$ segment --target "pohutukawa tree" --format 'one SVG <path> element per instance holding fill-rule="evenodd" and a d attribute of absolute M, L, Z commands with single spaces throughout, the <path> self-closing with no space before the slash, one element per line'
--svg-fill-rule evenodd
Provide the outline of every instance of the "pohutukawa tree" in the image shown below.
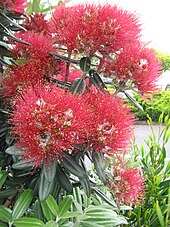
<path fill-rule="evenodd" d="M 11 173 L 10 181 L 19 180 L 20 171 L 25 178 L 20 183 L 25 188 L 33 188 L 35 196 L 39 196 L 40 200 L 46 199 L 49 194 L 56 194 L 63 190 L 71 192 L 75 184 L 80 184 L 88 196 L 94 191 L 95 183 L 90 180 L 85 167 L 84 159 L 86 155 L 94 165 L 101 182 L 109 187 L 118 203 L 133 204 L 142 199 L 144 187 L 144 179 L 140 171 L 134 168 L 127 168 L 127 161 L 122 160 L 129 149 L 133 133 L 133 124 L 135 120 L 129 109 L 118 96 L 119 92 L 126 94 L 132 101 L 134 99 L 125 92 L 129 90 L 139 91 L 144 97 L 157 91 L 156 83 L 160 75 L 160 65 L 153 50 L 147 47 L 140 39 L 141 26 L 137 16 L 116 6 L 107 5 L 79 5 L 68 7 L 63 4 L 55 9 L 50 19 L 46 20 L 42 14 L 32 15 L 23 22 L 25 29 L 15 32 L 16 40 L 9 39 L 10 48 L 15 64 L 10 64 L 5 67 L 1 81 L 1 96 L 6 99 L 1 108 L 2 125 L 1 142 L 1 154 L 3 158 L 0 163 L 3 168 L 9 168 Z M 22 14 L 26 0 L 14 1 L 0 1 L 1 11 L 12 10 Z M 113 175 L 105 170 L 105 159 L 109 160 L 109 156 L 115 160 Z M 114 91 L 111 95 L 107 88 L 108 80 Z M 58 190 L 53 186 L 59 185 Z"/>

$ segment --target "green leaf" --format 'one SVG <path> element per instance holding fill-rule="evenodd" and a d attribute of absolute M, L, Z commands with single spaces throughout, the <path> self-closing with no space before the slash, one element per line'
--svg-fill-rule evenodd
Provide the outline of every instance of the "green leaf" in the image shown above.
<path fill-rule="evenodd" d="M 100 152 L 94 152 L 92 156 L 93 158 L 94 166 L 99 177 L 104 184 L 108 183 L 107 182 L 107 178 L 105 172 L 105 161 L 104 156 L 102 152 L 98 153 Z"/>
<path fill-rule="evenodd" d="M 11 218 L 11 215 L 12 211 L 8 208 L 2 205 L 0 205 L 0 220 L 5 222 L 9 222 Z"/>
<path fill-rule="evenodd" d="M 100 76 L 95 70 L 91 69 L 89 72 L 90 77 L 89 80 L 90 78 L 90 83 L 94 84 L 96 87 L 105 88 L 106 88 L 106 87 L 103 81 Z"/>
<path fill-rule="evenodd" d="M 124 90 L 124 93 L 129 100 L 138 108 L 142 111 L 144 111 L 142 106 L 130 95 L 126 92 Z"/>
<path fill-rule="evenodd" d="M 73 191 L 73 187 L 67 175 L 63 170 L 60 165 L 58 165 L 57 172 L 57 176 L 56 176 L 59 183 L 64 190 L 71 193 Z"/>
<path fill-rule="evenodd" d="M 0 226 L 3 227 L 8 227 L 10 226 L 6 223 L 0 221 Z"/>
<path fill-rule="evenodd" d="M 0 172 L 0 189 L 1 189 L 8 175 L 8 172 L 4 170 L 3 170 L 1 171 Z"/>
<path fill-rule="evenodd" d="M 6 47 L 0 46 L 0 50 L 1 56 L 9 57 L 13 57 L 13 55 Z"/>
<path fill-rule="evenodd" d="M 68 196 L 65 196 L 63 200 L 60 202 L 59 207 L 59 217 L 63 217 L 61 216 L 64 215 L 70 208 L 73 201 L 73 197 L 70 195 L 66 195 Z"/>
<path fill-rule="evenodd" d="M 114 207 L 117 207 L 116 203 L 112 200 L 107 197 L 103 192 L 96 188 L 93 188 L 93 191 L 102 199 L 108 204 Z"/>
<path fill-rule="evenodd" d="M 46 200 L 46 202 L 49 207 L 49 208 L 53 214 L 57 217 L 59 213 L 59 208 L 54 198 L 53 198 L 50 194 Z"/>
<path fill-rule="evenodd" d="M 1 58 L 0 59 L 0 64 L 5 66 L 9 66 L 10 64 Z"/>
<path fill-rule="evenodd" d="M 58 223 L 54 221 L 50 221 L 46 223 L 45 227 L 59 227 Z"/>
<path fill-rule="evenodd" d="M 164 217 L 161 211 L 158 201 L 156 201 L 156 210 L 158 217 L 161 227 L 165 227 L 164 218 Z"/>
<path fill-rule="evenodd" d="M 49 180 L 47 181 L 52 182 L 53 181 L 56 174 L 56 162 L 52 162 L 54 163 L 50 163 L 49 165 L 44 164 L 43 167 L 44 177 L 45 175 L 46 180 Z"/>
<path fill-rule="evenodd" d="M 46 201 L 46 200 L 42 202 L 41 203 L 42 208 L 45 218 L 46 216 L 47 221 L 55 220 L 55 217 L 51 210 L 50 210 L 48 205 Z"/>
<path fill-rule="evenodd" d="M 36 200 L 33 208 L 34 210 L 34 212 L 36 216 L 35 217 L 41 220 L 45 219 L 44 218 L 44 217 L 41 205 L 39 201 L 40 200 Z"/>
<path fill-rule="evenodd" d="M 27 217 L 24 217 L 20 218 L 14 221 L 13 224 L 17 227 L 24 227 L 22 226 L 27 227 L 42 227 L 42 226 L 44 223 L 40 220 L 36 218 Z"/>
<path fill-rule="evenodd" d="M 18 148 L 18 147 L 14 145 L 15 146 L 11 146 L 6 149 L 5 152 L 8 154 L 16 156 L 20 156 L 24 155 L 23 151 Z"/>
<path fill-rule="evenodd" d="M 13 164 L 12 167 L 14 169 L 22 170 L 23 169 L 29 169 L 33 167 L 34 159 L 32 158 L 26 160 L 22 160 Z"/>
<path fill-rule="evenodd" d="M 16 195 L 17 191 L 18 193 L 17 189 L 12 188 L 8 188 L 10 189 L 7 189 L 0 191 L 0 199 L 5 199 L 11 196 Z"/>
<path fill-rule="evenodd" d="M 84 191 L 88 198 L 90 197 L 91 193 L 91 191 L 90 182 L 88 178 L 86 178 L 80 179 L 82 178 L 79 179 Z"/>
<path fill-rule="evenodd" d="M 36 13 L 40 12 L 40 1 L 38 0 L 33 0 L 32 7 L 32 11 Z"/>
<path fill-rule="evenodd" d="M 81 94 L 85 91 L 86 84 L 83 78 L 76 78 L 71 84 L 70 88 L 69 89 L 70 92 L 74 94 L 74 93 Z"/>
<path fill-rule="evenodd" d="M 76 161 L 71 155 L 67 154 L 65 154 L 62 159 L 62 161 L 61 159 L 62 163 L 67 170 L 74 175 L 80 178 L 82 178 L 82 179 L 87 177 L 87 173 Z"/>
<path fill-rule="evenodd" d="M 45 176 L 44 168 L 43 167 L 40 177 L 39 191 L 38 192 L 40 201 L 44 201 L 48 196 L 52 190 L 53 185 L 53 181 L 50 181 L 49 183 L 49 181 Z"/>
<path fill-rule="evenodd" d="M 13 20 L 11 20 L 8 16 L 1 12 L 0 11 L 0 16 L 5 19 L 8 23 L 12 24 L 16 27 L 26 31 L 26 29 L 18 24 Z"/>
<path fill-rule="evenodd" d="M 18 42 L 24 44 L 29 45 L 29 43 L 17 38 L 11 34 L 8 33 L 3 31 L 0 31 L 0 35 L 4 36 L 10 39 Z"/>
<path fill-rule="evenodd" d="M 89 58 L 88 57 L 84 57 L 80 59 L 80 67 L 83 72 L 88 72 L 90 70 L 91 62 Z"/>
<path fill-rule="evenodd" d="M 28 189 L 24 191 L 19 197 L 15 203 L 13 208 L 12 215 L 12 220 L 15 220 L 21 217 L 25 212 L 29 206 L 31 202 L 33 197 L 33 193 L 31 189 Z"/>
<path fill-rule="evenodd" d="M 69 212 L 64 214 L 59 218 L 62 219 L 66 219 L 76 217 L 81 216 L 83 215 L 79 212 Z"/>

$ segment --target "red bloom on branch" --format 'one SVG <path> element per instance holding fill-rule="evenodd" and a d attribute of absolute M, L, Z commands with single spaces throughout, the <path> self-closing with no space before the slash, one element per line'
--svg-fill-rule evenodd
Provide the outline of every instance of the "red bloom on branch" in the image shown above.
<path fill-rule="evenodd" d="M 112 190 L 114 194 L 114 196 L 117 200 L 118 203 L 131 204 L 137 204 L 143 197 L 143 192 L 145 189 L 144 182 L 144 178 L 138 169 L 130 168 L 125 169 L 120 165 L 121 166 L 116 166 L 114 169 L 114 176 L 112 181 L 111 181 L 109 186 L 110 190 Z"/>
<path fill-rule="evenodd" d="M 62 5 L 56 8 L 51 21 L 49 24 L 50 26 L 50 30 L 54 35 L 58 43 L 64 45 L 68 48 L 68 52 L 74 51 L 83 52 L 87 55 L 91 55 L 97 51 L 97 50 L 109 52 L 113 52 L 123 47 L 133 40 L 139 37 L 140 31 L 140 26 L 138 22 L 138 19 L 135 15 L 121 9 L 116 6 L 104 5 L 106 6 L 86 5 L 80 5 L 69 7 L 64 6 L 66 5 Z"/>
<path fill-rule="evenodd" d="M 147 48 L 143 47 L 142 48 L 140 43 L 137 42 L 123 49 L 119 55 L 118 54 L 114 63 L 115 81 L 116 82 L 120 80 L 126 82 L 130 80 L 136 85 L 139 91 L 143 94 L 148 94 L 152 93 L 157 90 L 157 88 L 156 84 L 160 76 L 160 63 L 157 58 L 155 53 L 154 50 Z"/>
<path fill-rule="evenodd" d="M 28 30 L 26 31 L 31 31 L 37 33 L 43 33 L 45 35 L 47 34 L 48 26 L 47 20 L 45 19 L 45 15 L 44 15 L 41 13 L 35 13 L 37 14 L 33 14 L 27 17 L 22 26 L 23 26 Z"/>
<path fill-rule="evenodd" d="M 13 46 L 12 51 L 15 55 L 17 57 L 27 58 L 34 57 L 41 59 L 48 57 L 49 57 L 49 53 L 52 51 L 53 47 L 53 40 L 48 38 L 48 37 L 40 33 L 40 34 L 28 31 L 28 32 L 17 33 L 14 35 L 18 38 L 30 44 L 28 45 L 17 42 L 12 42 Z"/>
<path fill-rule="evenodd" d="M 24 9 L 26 8 L 27 0 L 0 0 L 0 7 L 5 8 L 3 9 L 8 8 L 10 10 L 11 10 L 18 13 L 24 13 Z"/>
<path fill-rule="evenodd" d="M 35 58 L 31 58 L 29 61 L 19 66 L 12 67 L 12 69 L 7 76 L 3 78 L 2 82 L 3 88 L 3 92 L 5 96 L 9 96 L 14 95 L 19 91 L 20 93 L 24 88 L 26 89 L 30 86 L 34 86 L 39 82 L 45 82 L 45 77 L 48 72 L 48 69 L 50 72 L 50 63 L 48 60 L 44 59 Z"/>
<path fill-rule="evenodd" d="M 23 93 L 23 97 L 18 100 L 10 122 L 13 126 L 12 127 L 12 132 L 16 137 L 18 141 L 17 145 L 22 149 L 23 153 L 25 159 L 34 158 L 34 166 L 37 167 L 45 161 L 47 163 L 55 159 L 56 160 L 63 155 L 62 151 L 70 150 L 76 145 L 83 142 L 88 138 L 85 131 L 86 127 L 86 122 L 88 122 L 89 116 L 87 109 L 81 97 L 75 96 L 59 88 L 55 87 L 52 90 L 50 87 L 38 86 L 33 89 L 31 89 L 27 92 Z"/>
<path fill-rule="evenodd" d="M 123 103 L 119 98 L 113 98 L 110 94 L 101 92 L 96 90 L 97 89 L 93 89 L 88 93 L 87 93 L 85 98 L 86 102 L 89 106 L 93 113 L 90 123 L 89 134 L 89 142 L 94 150 L 97 151 L 102 150 L 108 154 L 112 155 L 117 152 L 123 152 L 129 145 L 133 130 L 134 116 L 130 113 L 130 109 L 126 106 Z"/>

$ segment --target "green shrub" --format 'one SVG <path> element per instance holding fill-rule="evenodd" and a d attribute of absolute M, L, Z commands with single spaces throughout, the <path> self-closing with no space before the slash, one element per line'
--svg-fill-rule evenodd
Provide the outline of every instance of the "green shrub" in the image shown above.
<path fill-rule="evenodd" d="M 145 177 L 145 181 L 146 189 L 144 198 L 142 203 L 135 207 L 132 211 L 128 211 L 130 226 L 131 227 L 135 226 L 140 227 L 169 227 L 170 225 L 170 172 L 170 162 L 167 158 L 167 154 L 166 145 L 170 138 L 170 120 L 167 115 L 165 118 L 165 127 L 162 129 L 160 126 L 158 135 L 157 136 L 153 128 L 151 119 L 148 120 L 148 123 L 151 129 L 152 133 L 148 138 L 146 142 L 147 147 L 134 145 L 134 150 L 132 151 L 131 160 L 136 163 L 140 161 L 141 168 Z M 161 126 L 162 116 L 160 116 L 158 124 Z"/>
<path fill-rule="evenodd" d="M 137 119 L 141 121 L 146 121 L 148 115 L 150 116 L 152 120 L 157 122 L 161 113 L 164 113 L 164 115 L 169 115 L 170 113 L 170 88 L 169 90 L 160 92 L 159 94 L 154 95 L 152 99 L 147 99 L 143 100 L 137 93 L 132 94 L 134 95 L 134 99 L 143 107 L 143 111 L 136 107 L 132 102 L 128 101 L 126 101 L 131 107 L 132 108 L 132 112 L 136 115 Z"/>
<path fill-rule="evenodd" d="M 164 72 L 168 70 L 170 70 L 170 54 L 167 54 L 159 51 L 157 52 L 158 58 L 161 62 L 162 64 L 162 69 Z"/>

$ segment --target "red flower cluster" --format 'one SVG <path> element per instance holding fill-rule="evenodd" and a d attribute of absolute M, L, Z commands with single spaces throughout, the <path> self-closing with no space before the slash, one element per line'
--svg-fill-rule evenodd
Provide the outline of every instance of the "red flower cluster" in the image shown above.
<path fill-rule="evenodd" d="M 43 163 L 44 161 L 48 163 L 53 160 L 58 160 L 58 156 L 62 156 L 62 151 L 70 150 L 76 145 L 87 139 L 86 129 L 89 118 L 88 110 L 83 101 L 81 97 L 75 96 L 59 88 L 55 87 L 52 89 L 49 87 L 41 86 L 37 86 L 37 87 L 28 91 L 23 93 L 23 97 L 18 100 L 10 122 L 13 124 L 12 130 L 13 134 L 15 134 L 18 141 L 17 145 L 22 149 L 23 153 L 25 159 L 34 158 L 34 166 L 37 167 Z"/>
<path fill-rule="evenodd" d="M 23 25 L 27 30 L 27 31 L 31 31 L 37 33 L 43 33 L 45 35 L 47 34 L 48 26 L 47 19 L 46 21 L 45 16 L 41 13 L 36 13 L 36 14 L 28 16 L 24 22 Z"/>
<path fill-rule="evenodd" d="M 4 8 L 2 9 L 6 9 L 6 8 L 15 12 L 20 13 L 24 13 L 24 9 L 25 9 L 27 2 L 27 0 L 0 0 L 0 7 Z"/>
<path fill-rule="evenodd" d="M 109 186 L 110 190 L 112 190 L 116 199 L 118 203 L 131 204 L 135 205 L 136 204 L 143 198 L 143 192 L 145 189 L 144 182 L 144 178 L 143 176 L 138 169 L 130 168 L 125 169 L 125 168 L 120 165 L 121 166 L 116 166 L 114 169 L 114 176 Z"/>
<path fill-rule="evenodd" d="M 131 40 L 138 38 L 140 33 L 140 26 L 138 22 L 138 19 L 135 15 L 121 9 L 116 6 L 112 6 L 108 5 L 103 6 L 99 5 L 78 5 L 70 7 L 67 7 L 64 5 L 57 7 L 49 24 L 50 26 L 50 30 L 54 35 L 57 42 L 58 43 L 67 47 L 69 53 L 72 51 L 85 52 L 87 56 L 92 56 L 97 50 L 102 51 L 113 52 L 116 50 L 118 50 L 131 42 Z"/>
<path fill-rule="evenodd" d="M 110 155 L 123 151 L 128 144 L 131 137 L 132 131 L 133 116 L 130 113 L 128 108 L 123 105 L 120 99 L 113 99 L 109 94 L 100 92 L 94 89 L 89 93 L 82 96 L 77 96 L 70 94 L 59 88 L 55 87 L 52 90 L 50 87 L 40 86 L 25 92 L 23 92 L 22 98 L 18 99 L 12 118 L 9 122 L 13 124 L 12 130 L 18 140 L 18 145 L 23 151 L 25 159 L 32 157 L 36 158 L 34 164 L 36 167 L 42 164 L 44 160 L 48 162 L 54 158 L 57 160 L 57 156 L 62 156 L 62 151 L 69 150 L 71 151 L 76 145 L 85 143 L 95 151 L 102 151 Z"/>
<path fill-rule="evenodd" d="M 29 31 L 27 32 L 17 33 L 15 34 L 16 38 L 20 39 L 28 43 L 28 45 L 17 42 L 12 42 L 13 46 L 12 52 L 14 53 L 17 58 L 21 57 L 26 59 L 35 57 L 41 59 L 48 57 L 49 57 L 49 51 L 50 53 L 53 49 L 53 41 L 54 40 L 50 39 L 42 34 L 37 33 Z"/>
<path fill-rule="evenodd" d="M 133 130 L 134 116 L 130 113 L 130 109 L 125 105 L 123 103 L 119 98 L 113 98 L 110 94 L 101 92 L 96 89 L 92 89 L 90 92 L 85 95 L 85 100 L 89 107 L 92 111 L 93 115 L 91 117 L 90 126 L 89 139 L 88 139 L 92 147 L 96 151 L 103 150 L 106 154 L 112 155 L 116 152 L 122 152 L 128 147 L 132 134 Z"/>
<path fill-rule="evenodd" d="M 115 82 L 119 80 L 122 81 L 126 82 L 130 80 L 136 85 L 139 91 L 143 94 L 148 94 L 156 90 L 156 83 L 158 79 L 160 76 L 160 62 L 159 62 L 153 49 L 151 49 L 143 47 L 137 42 L 132 45 L 128 46 L 122 50 L 120 54 L 116 56 L 116 59 L 113 66 L 115 74 Z"/>

